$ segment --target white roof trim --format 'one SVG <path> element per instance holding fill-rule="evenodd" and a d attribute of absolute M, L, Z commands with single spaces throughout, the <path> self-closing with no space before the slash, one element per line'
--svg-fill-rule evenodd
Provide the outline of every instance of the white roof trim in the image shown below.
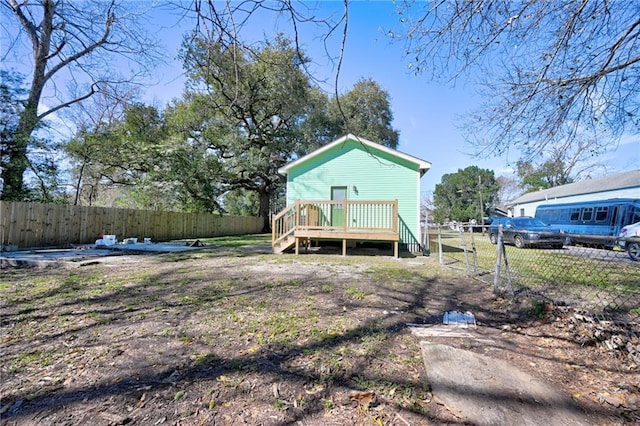
<path fill-rule="evenodd" d="M 351 134 L 347 134 L 324 146 L 288 164 L 278 169 L 279 174 L 286 175 L 290 169 L 308 160 L 309 159 L 327 151 L 338 145 L 343 143 L 350 139 L 358 142 L 366 146 L 392 155 L 418 165 L 422 175 L 431 168 L 431 163 L 421 159 L 387 147 L 385 146 Z"/>
<path fill-rule="evenodd" d="M 584 180 L 524 194 L 508 203 L 508 207 L 534 202 L 550 200 L 557 200 L 558 203 L 563 198 L 591 194 L 604 193 L 629 189 L 640 188 L 640 169 L 618 174 Z M 633 195 L 628 198 L 637 198 Z M 606 199 L 612 197 L 605 195 Z"/>

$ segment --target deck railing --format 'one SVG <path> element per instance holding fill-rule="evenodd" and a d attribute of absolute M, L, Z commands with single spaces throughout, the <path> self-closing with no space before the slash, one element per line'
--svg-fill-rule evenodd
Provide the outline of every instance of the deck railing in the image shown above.
<path fill-rule="evenodd" d="M 297 200 L 275 216 L 272 223 L 272 241 L 274 245 L 292 235 L 297 230 L 339 231 L 346 232 L 398 232 L 398 200 L 359 201 L 345 200 Z"/>
<path fill-rule="evenodd" d="M 275 216 L 272 220 L 272 245 L 274 246 L 284 240 L 295 232 L 297 220 L 296 221 L 298 206 L 298 200 L 293 204 L 288 206 Z"/>

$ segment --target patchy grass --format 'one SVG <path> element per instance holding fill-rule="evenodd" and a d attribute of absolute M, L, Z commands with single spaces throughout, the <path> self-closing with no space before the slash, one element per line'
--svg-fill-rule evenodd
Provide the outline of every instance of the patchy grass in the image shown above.
<path fill-rule="evenodd" d="M 79 268 L 15 269 L 4 271 L 0 288 L 1 329 L 3 345 L 0 392 L 9 422 L 29 425 L 46 416 L 50 423 L 81 423 L 88 418 L 106 419 L 112 423 L 146 423 L 225 424 L 240 419 L 250 424 L 392 424 L 400 419 L 411 424 L 457 422 L 447 411 L 432 401 L 417 340 L 405 326 L 419 318 L 439 317 L 444 310 L 453 307 L 478 312 L 478 321 L 501 318 L 501 311 L 490 311 L 494 298 L 489 287 L 440 267 L 435 258 L 393 259 L 372 256 L 274 255 L 241 253 L 236 247 L 267 239 L 264 235 L 228 241 L 227 248 L 196 253 L 129 257 Z"/>
<path fill-rule="evenodd" d="M 356 418 L 366 414 L 352 411 L 348 402 L 340 400 L 349 389 L 359 390 L 364 376 L 381 395 L 393 388 L 422 388 L 418 376 L 405 385 L 406 359 L 417 356 L 418 346 L 401 325 L 411 316 L 386 318 L 384 299 L 393 300 L 393 309 L 400 303 L 415 316 L 420 309 L 405 293 L 418 284 L 409 280 L 400 292 L 398 281 L 409 277 L 403 263 L 316 255 L 300 257 L 256 255 L 232 257 L 205 252 L 180 260 L 175 255 L 138 257 L 123 265 L 99 264 L 74 269 L 8 270 L 1 285 L 4 346 L 2 399 L 16 400 L 36 391 L 37 376 L 53 377 L 56 383 L 77 383 L 79 402 L 107 397 L 92 389 L 137 377 L 135 388 L 149 388 L 161 393 L 166 383 L 180 385 L 178 389 L 164 395 L 174 404 L 181 404 L 208 390 L 207 405 L 213 400 L 211 411 L 236 416 L 250 402 L 258 418 L 281 415 L 284 420 L 293 412 L 322 412 L 341 410 Z M 424 395 L 406 400 L 407 391 L 401 402 L 389 398 L 390 411 L 424 405 Z M 241 240 L 213 239 L 207 244 L 227 244 L 231 248 L 250 243 L 266 242 L 266 236 L 250 236 Z M 166 416 L 182 415 L 189 412 L 176 409 Z M 380 363 L 394 365 L 378 372 Z M 278 390 L 269 386 L 276 379 Z M 226 399 L 234 404 L 217 403 Z"/>
<path fill-rule="evenodd" d="M 638 282 L 640 282 L 640 269 L 635 262 L 630 262 L 621 251 L 603 250 L 581 247 L 566 247 L 562 249 L 530 248 L 519 249 L 511 245 L 505 245 L 505 250 L 511 276 L 516 287 L 525 287 L 544 290 L 553 289 L 552 293 L 568 296 L 570 300 L 576 297 L 593 306 L 607 306 L 608 310 L 623 302 L 631 314 L 637 309 L 637 302 L 633 302 L 633 298 L 638 299 Z M 469 268 L 469 272 L 482 271 L 494 271 L 498 247 L 490 243 L 487 235 L 465 233 L 462 237 L 457 233 L 448 233 L 442 237 L 445 256 L 449 262 L 453 261 L 460 268 L 465 269 Z M 501 267 L 506 277 L 506 268 L 503 260 Z M 467 250 L 466 255 L 464 251 L 463 238 Z"/>
<path fill-rule="evenodd" d="M 272 234 L 247 234 L 249 235 L 233 236 L 226 236 L 206 238 L 198 238 L 203 244 L 227 247 L 238 247 L 250 245 L 265 244 L 271 244 Z M 188 240 L 178 240 L 181 241 L 186 241 Z M 193 241 L 192 239 L 188 241 Z"/>

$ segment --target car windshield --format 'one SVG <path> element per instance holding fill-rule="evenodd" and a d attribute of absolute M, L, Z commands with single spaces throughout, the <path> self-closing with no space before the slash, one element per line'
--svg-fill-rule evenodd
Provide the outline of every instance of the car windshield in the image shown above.
<path fill-rule="evenodd" d="M 546 225 L 545 223 L 537 219 L 533 218 L 517 218 L 513 220 L 514 224 L 515 225 L 519 227 L 545 227 Z"/>

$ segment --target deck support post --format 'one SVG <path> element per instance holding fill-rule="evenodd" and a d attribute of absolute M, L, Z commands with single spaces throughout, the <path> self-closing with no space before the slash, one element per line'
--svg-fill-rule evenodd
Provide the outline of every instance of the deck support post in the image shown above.
<path fill-rule="evenodd" d="M 289 205 L 272 219 L 272 245 L 274 252 L 280 253 L 293 247 L 296 255 L 300 253 L 302 244 L 306 254 L 312 245 L 313 238 L 317 241 L 324 240 L 342 241 L 342 255 L 346 256 L 348 242 L 350 247 L 356 247 L 350 242 L 365 241 L 393 242 L 394 257 L 399 257 L 399 237 L 398 228 L 400 219 L 398 215 L 398 200 L 364 200 L 360 201 L 342 200 L 314 200 L 308 201 L 296 200 L 293 204 Z M 330 213 L 333 208 L 343 208 L 344 222 L 332 224 Z"/>

